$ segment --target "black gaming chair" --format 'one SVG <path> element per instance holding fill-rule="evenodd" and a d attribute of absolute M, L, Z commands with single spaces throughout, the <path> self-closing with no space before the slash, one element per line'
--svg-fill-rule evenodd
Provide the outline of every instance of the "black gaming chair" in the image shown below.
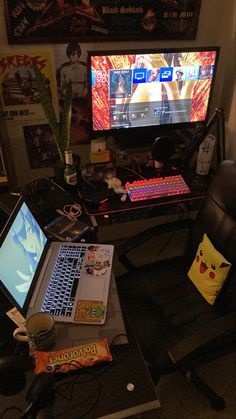
<path fill-rule="evenodd" d="M 172 222 L 152 228 L 131 238 L 117 249 L 120 262 L 125 266 L 128 271 L 116 279 L 121 301 L 132 329 L 138 341 L 155 383 L 163 375 L 177 369 L 183 373 L 191 381 L 209 398 L 214 408 L 221 411 L 225 405 L 224 400 L 213 391 L 194 371 L 194 367 L 201 363 L 214 359 L 236 348 L 236 162 L 230 161 L 223 161 L 219 165 L 208 190 L 204 203 L 195 220 L 185 220 Z M 191 265 L 202 237 L 205 232 L 214 246 L 232 265 L 230 271 L 221 291 L 214 304 L 210 305 L 202 296 L 187 276 L 188 269 Z M 188 230 L 186 248 L 184 256 L 173 256 L 169 259 L 136 267 L 129 257 L 135 254 L 134 249 L 149 240 L 152 247 L 152 238 L 168 233 L 172 234 L 181 229 Z"/>

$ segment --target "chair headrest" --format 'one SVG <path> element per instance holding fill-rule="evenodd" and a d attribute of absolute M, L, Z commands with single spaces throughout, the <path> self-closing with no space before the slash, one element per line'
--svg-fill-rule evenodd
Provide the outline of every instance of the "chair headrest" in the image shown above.
<path fill-rule="evenodd" d="M 236 262 L 236 162 L 230 160 L 226 160 L 220 163 L 214 176 L 210 184 L 202 211 L 201 215 L 205 226 L 205 231 L 212 242 L 219 252 L 220 251 L 226 259 L 235 264 Z"/>
<path fill-rule="evenodd" d="M 236 162 L 231 160 L 225 160 L 220 163 L 209 187 L 207 195 L 226 213 L 236 220 Z"/>

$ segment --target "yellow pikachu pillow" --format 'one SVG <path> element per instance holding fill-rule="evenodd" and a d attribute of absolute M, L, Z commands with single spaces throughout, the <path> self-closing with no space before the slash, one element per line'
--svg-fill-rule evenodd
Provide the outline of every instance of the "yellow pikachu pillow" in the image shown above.
<path fill-rule="evenodd" d="M 231 265 L 214 247 L 209 239 L 206 234 L 204 234 L 202 242 L 200 243 L 194 260 L 188 273 L 188 276 L 194 284 L 198 290 L 206 300 L 209 304 L 213 305 L 217 296 L 219 293 L 222 287 L 230 269 Z"/>

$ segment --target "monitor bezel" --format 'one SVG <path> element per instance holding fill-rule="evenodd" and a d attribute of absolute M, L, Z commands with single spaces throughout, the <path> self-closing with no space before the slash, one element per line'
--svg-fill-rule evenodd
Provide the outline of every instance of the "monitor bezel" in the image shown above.
<path fill-rule="evenodd" d="M 171 134 L 174 130 L 195 128 L 200 126 L 204 127 L 208 120 L 212 102 L 213 92 L 214 92 L 219 58 L 220 46 L 200 46 L 192 47 L 185 46 L 181 47 L 166 47 L 137 48 L 126 48 L 111 50 L 91 50 L 87 51 L 87 70 L 88 92 L 89 129 L 89 133 L 91 140 L 100 137 L 114 137 L 120 145 L 126 146 L 131 148 L 143 145 L 144 137 L 147 145 L 152 143 L 154 138 L 158 136 Z M 186 52 L 205 52 L 208 51 L 215 51 L 216 53 L 213 76 L 209 96 L 205 120 L 201 121 L 180 122 L 176 123 L 154 125 L 138 127 L 123 127 L 100 130 L 94 130 L 93 127 L 92 91 L 91 82 L 91 58 L 94 56 L 111 55 L 156 54 Z"/>

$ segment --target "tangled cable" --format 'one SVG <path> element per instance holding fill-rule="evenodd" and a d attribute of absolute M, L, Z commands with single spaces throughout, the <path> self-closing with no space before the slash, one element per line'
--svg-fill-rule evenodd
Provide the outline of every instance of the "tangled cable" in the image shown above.
<path fill-rule="evenodd" d="M 73 221 L 77 221 L 77 218 L 81 216 L 82 212 L 82 209 L 80 204 L 75 203 L 73 204 L 68 204 L 64 205 L 63 209 L 56 209 L 57 213 L 66 217 Z"/>

